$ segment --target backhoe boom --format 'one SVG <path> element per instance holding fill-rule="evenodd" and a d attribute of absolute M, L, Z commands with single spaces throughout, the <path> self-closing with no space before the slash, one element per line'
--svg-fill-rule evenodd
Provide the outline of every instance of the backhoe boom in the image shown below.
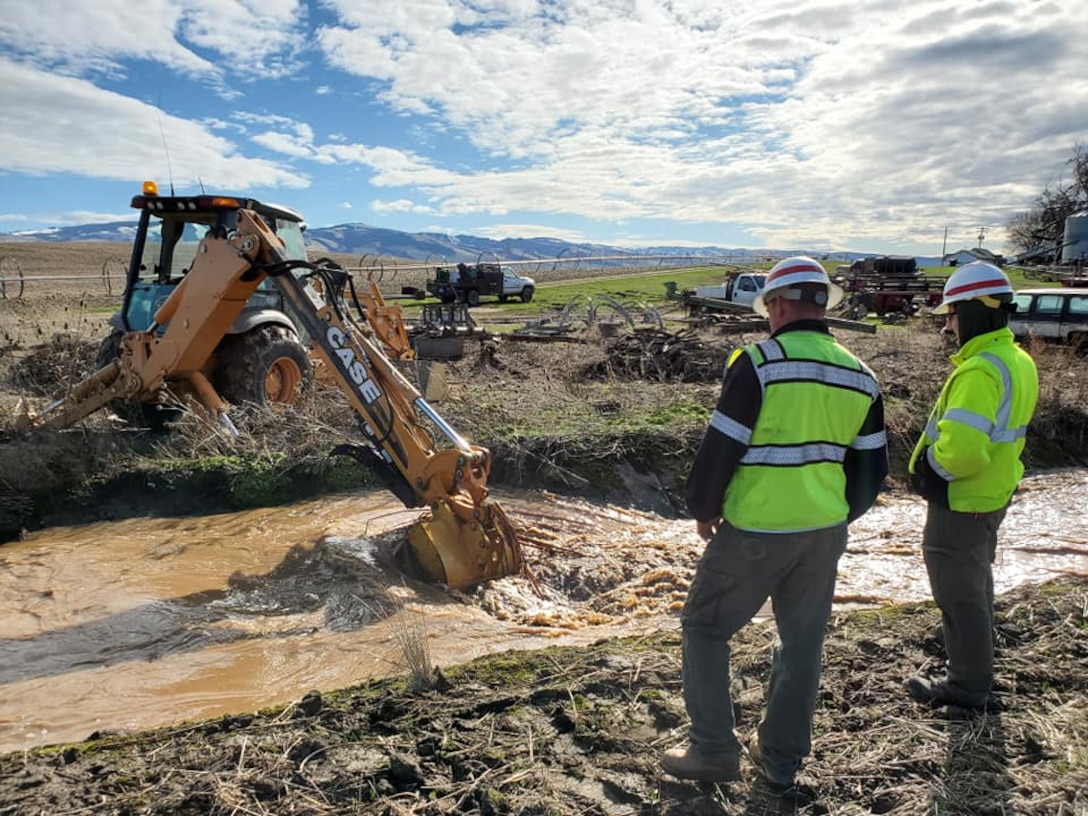
<path fill-rule="evenodd" d="M 120 357 L 75 387 L 70 397 L 27 419 L 32 426 L 66 427 L 116 399 L 154 392 L 168 380 L 186 379 L 205 408 L 231 427 L 224 402 L 201 371 L 257 286 L 269 276 L 284 295 L 310 343 L 351 405 L 367 443 L 350 451 L 357 460 L 376 471 L 390 489 L 409 507 L 429 507 L 431 517 L 414 524 L 407 537 L 411 560 L 426 577 L 457 589 L 521 571 L 523 564 L 518 540 L 502 508 L 490 500 L 486 483 L 491 464 L 489 450 L 468 443 L 445 422 L 383 352 L 373 337 L 374 329 L 364 327 L 341 310 L 332 285 L 310 286 L 308 278 L 322 275 L 322 266 L 287 258 L 283 242 L 256 212 L 240 209 L 235 230 L 213 229 L 203 238 L 189 272 L 156 313 L 151 328 L 122 336 Z M 427 418 L 451 445 L 441 449 L 416 412 Z M 383 342 L 390 343 L 388 316 L 382 313 L 376 327 Z M 384 305 L 377 294 L 367 300 L 371 307 Z"/>

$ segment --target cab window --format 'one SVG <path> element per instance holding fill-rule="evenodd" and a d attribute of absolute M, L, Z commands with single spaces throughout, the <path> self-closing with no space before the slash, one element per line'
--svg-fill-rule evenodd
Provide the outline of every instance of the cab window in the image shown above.
<path fill-rule="evenodd" d="M 287 258 L 293 260 L 308 260 L 308 255 L 305 246 L 302 227 L 301 223 L 284 219 L 276 219 L 274 228 L 277 235 L 284 242 Z"/>
<path fill-rule="evenodd" d="M 141 259 L 141 268 L 151 278 L 160 283 L 175 282 L 185 275 L 194 260 L 199 243 L 207 231 L 207 226 L 173 219 L 156 219 L 149 224 Z"/>
<path fill-rule="evenodd" d="M 1033 296 L 1028 294 L 1014 294 L 1013 302 L 1016 306 L 1016 310 L 1015 314 L 1020 315 L 1024 315 L 1028 313 L 1030 309 Z"/>

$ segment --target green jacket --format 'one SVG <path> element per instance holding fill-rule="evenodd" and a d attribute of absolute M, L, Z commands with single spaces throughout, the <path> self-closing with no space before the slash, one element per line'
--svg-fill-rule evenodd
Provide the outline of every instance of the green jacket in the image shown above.
<path fill-rule="evenodd" d="M 1027 429 L 1038 399 L 1038 377 L 1033 359 L 1014 342 L 1012 333 L 1005 328 L 971 338 L 951 360 L 956 367 L 945 383 L 923 433 L 915 446 L 909 465 L 913 485 L 927 499 L 955 511 L 979 513 L 996 511 L 1006 506 L 1024 474 L 1021 458 Z"/>

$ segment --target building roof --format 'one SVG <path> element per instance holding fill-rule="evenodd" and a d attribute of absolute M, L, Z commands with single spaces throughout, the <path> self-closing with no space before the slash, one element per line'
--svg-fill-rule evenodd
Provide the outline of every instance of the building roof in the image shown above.
<path fill-rule="evenodd" d="M 987 249 L 979 247 L 980 248 L 965 248 L 946 255 L 942 258 L 942 262 L 952 258 L 956 258 L 966 254 L 971 256 L 978 260 L 999 265 L 1003 263 L 1003 257 L 996 254 Z"/>

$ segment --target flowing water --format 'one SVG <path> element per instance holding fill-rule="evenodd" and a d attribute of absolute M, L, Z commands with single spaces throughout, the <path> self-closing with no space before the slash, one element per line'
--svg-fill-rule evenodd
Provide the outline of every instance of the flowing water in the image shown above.
<path fill-rule="evenodd" d="M 313 689 L 331 690 L 410 670 L 405 656 L 422 642 L 438 667 L 499 651 L 593 642 L 604 637 L 675 628 L 686 585 L 701 548 L 692 522 L 539 492 L 495 492 L 522 536 L 534 578 L 508 577 L 470 593 L 448 592 L 407 580 L 389 566 L 388 550 L 417 516 L 385 494 L 329 498 L 276 508 L 198 517 L 135 519 L 45 530 L 0 547 L 0 752 L 84 739 L 94 731 L 142 729 L 291 702 Z M 1088 470 L 1041 473 L 1026 480 L 1003 525 L 995 581 L 998 591 L 1067 574 L 1088 574 Z M 925 600 L 930 596 L 919 548 L 925 507 L 916 497 L 888 495 L 851 528 L 850 546 L 841 563 L 837 604 L 850 605 Z"/>

